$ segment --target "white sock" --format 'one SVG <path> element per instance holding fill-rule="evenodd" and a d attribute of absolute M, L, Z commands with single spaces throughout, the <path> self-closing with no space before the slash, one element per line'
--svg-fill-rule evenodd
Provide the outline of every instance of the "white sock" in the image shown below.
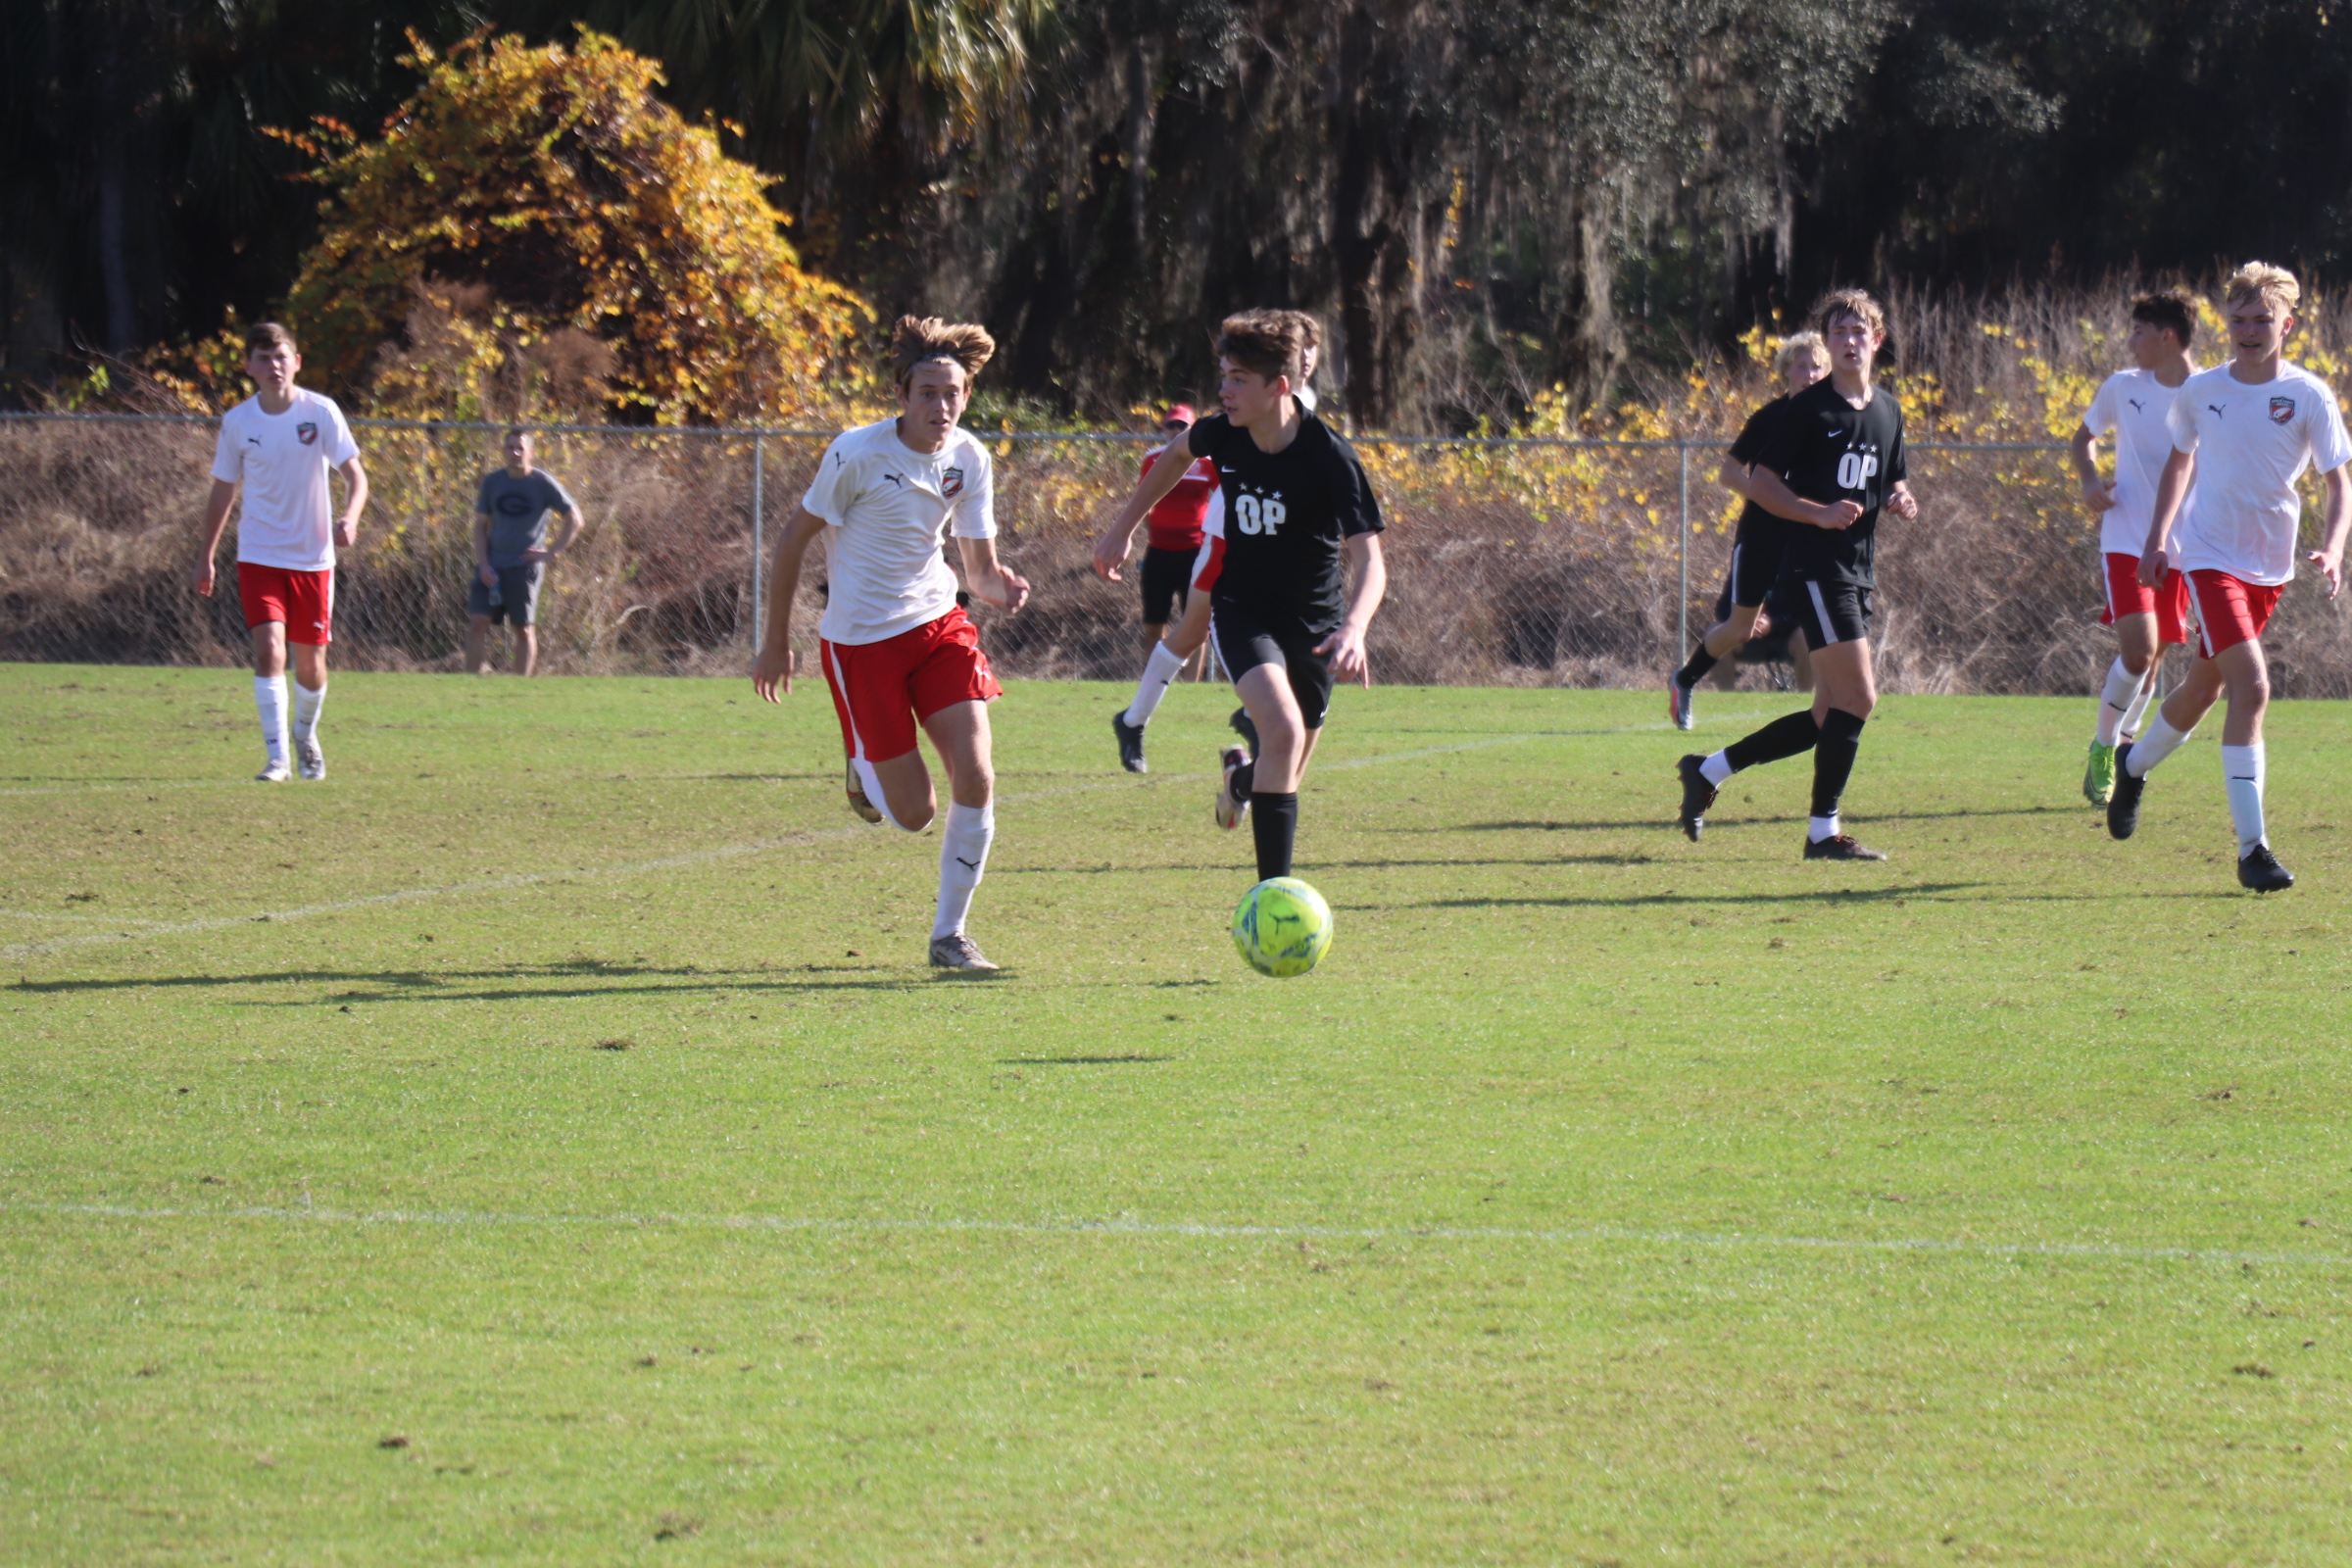
<path fill-rule="evenodd" d="M 1815 815 L 1809 817 L 1808 835 L 1811 841 L 1820 842 L 1837 836 L 1840 830 L 1838 813 L 1833 813 L 1826 816 Z"/>
<path fill-rule="evenodd" d="M 2159 710 L 2144 735 L 2132 744 L 2127 767 L 2133 776 L 2143 777 L 2186 741 L 2192 731 L 2183 731 L 2174 728 Z"/>
<path fill-rule="evenodd" d="M 273 677 L 256 677 L 254 684 L 256 703 L 269 759 L 272 763 L 283 764 L 287 757 L 286 713 L 288 701 L 286 676 L 281 674 Z"/>
<path fill-rule="evenodd" d="M 2130 704 L 2122 718 L 2119 728 L 2120 734 L 2128 739 L 2136 737 L 2141 728 L 2143 718 L 2154 698 L 2157 684 L 2152 668 L 2144 684 Z"/>
<path fill-rule="evenodd" d="M 2140 701 L 2142 676 L 2131 673 L 2120 657 L 2113 663 L 2104 683 L 2096 730 L 2096 740 L 2100 745 L 2114 746 L 2134 704 Z"/>
<path fill-rule="evenodd" d="M 1725 751 L 1719 751 L 1703 760 L 1701 767 L 1702 776 L 1711 784 L 1720 788 L 1736 771 Z"/>
<path fill-rule="evenodd" d="M 1148 724 L 1173 680 L 1184 666 L 1185 657 L 1176 654 L 1164 641 L 1154 645 L 1149 659 L 1146 671 L 1139 681 L 1134 700 L 1123 715 L 1128 724 L 1140 727 Z"/>
<path fill-rule="evenodd" d="M 889 805 L 877 774 L 869 760 L 854 757 L 851 760 L 868 802 L 879 811 L 890 825 L 906 830 L 905 824 L 898 821 Z"/>
<path fill-rule="evenodd" d="M 303 686 L 297 680 L 292 689 L 293 710 L 292 733 L 297 744 L 310 739 L 314 735 L 326 693 L 324 684 L 315 690 Z"/>
<path fill-rule="evenodd" d="M 941 880 L 932 940 L 962 933 L 974 892 L 982 878 L 995 828 L 993 805 L 974 808 L 951 802 L 948 808 L 941 861 Z"/>
<path fill-rule="evenodd" d="M 2267 841 L 2263 797 L 2266 778 L 2266 747 L 2259 743 L 2248 746 L 2224 745 L 2221 749 L 2230 806 L 2238 840 L 2240 858 Z"/>

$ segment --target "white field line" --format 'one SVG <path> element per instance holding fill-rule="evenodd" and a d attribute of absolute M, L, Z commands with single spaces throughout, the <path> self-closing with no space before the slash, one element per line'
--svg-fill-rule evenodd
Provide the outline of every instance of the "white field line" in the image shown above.
<path fill-rule="evenodd" d="M 507 876 L 417 888 L 242 915 L 171 922 L 111 920 L 110 925 L 142 927 L 0 946 L 0 958 L 20 958 L 81 947 L 230 929 L 251 924 L 288 922 L 360 909 L 477 894 L 502 892 L 583 878 L 615 878 L 689 867 L 788 848 L 860 836 L 874 829 L 861 826 L 803 832 L 614 865 Z M 1325 764 L 1321 771 L 1351 769 L 1554 738 L 1590 738 L 1671 729 L 1667 721 L 1598 730 L 1526 733 L 1431 747 Z M 1146 779 L 1123 775 L 1119 778 L 1002 795 L 998 803 L 1008 805 L 1105 789 L 1146 787 Z M 1207 777 L 1203 774 L 1147 775 L 1153 783 L 1184 782 Z M 1762 715 L 1732 713 L 1714 722 L 1740 722 Z"/>
<path fill-rule="evenodd" d="M 0 1201 L 0 1212 L 84 1218 L 254 1222 L 463 1229 L 556 1228 L 716 1230 L 775 1234 L 1097 1237 L 1223 1241 L 1442 1242 L 1565 1246 L 1608 1244 L 1727 1250 L 1787 1250 L 1851 1253 L 1936 1254 L 2004 1258 L 2023 1256 L 2132 1262 L 2192 1262 L 2326 1268 L 2352 1268 L 2352 1256 L 2325 1253 L 2266 1252 L 2230 1249 L 2091 1244 L 1986 1242 L 1931 1238 L 1852 1239 L 1619 1228 L 1531 1229 L 1445 1226 L 1365 1227 L 1127 1220 L 849 1219 L 750 1214 L 652 1213 L 525 1213 L 455 1210 L 344 1210 L 313 1206 L 145 1207 L 120 1204 Z"/>

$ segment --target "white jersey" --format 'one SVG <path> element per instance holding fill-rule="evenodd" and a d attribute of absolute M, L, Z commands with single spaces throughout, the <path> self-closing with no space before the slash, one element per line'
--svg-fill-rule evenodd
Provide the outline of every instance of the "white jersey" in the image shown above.
<path fill-rule="evenodd" d="M 237 561 L 298 571 L 329 570 L 335 565 L 328 471 L 359 455 L 344 415 L 331 399 L 298 387 L 286 412 L 272 416 L 262 409 L 258 395 L 235 406 L 221 417 L 212 478 L 243 487 L 237 529 Z"/>
<path fill-rule="evenodd" d="M 2081 421 L 2096 438 L 2114 433 L 2115 462 L 2114 506 L 2102 515 L 2100 545 L 2102 553 L 2127 555 L 2136 559 L 2145 552 L 2161 473 L 2174 449 L 2167 418 L 2180 388 L 2165 387 L 2152 372 L 2135 368 L 2115 373 L 2101 385 Z M 2167 554 L 2173 567 L 2180 568 L 2177 529 Z"/>
<path fill-rule="evenodd" d="M 937 619 L 956 607 L 956 578 L 943 557 L 943 529 L 959 538 L 986 539 L 996 535 L 991 460 L 981 441 L 957 427 L 937 454 L 915 453 L 899 440 L 895 417 L 846 432 L 831 442 L 802 505 L 828 524 L 828 602 L 819 625 L 820 636 L 834 644 L 860 645 L 883 641 Z"/>
<path fill-rule="evenodd" d="M 2168 421 L 2175 447 L 2196 455 L 2195 501 L 2183 509 L 2176 525 L 2182 570 L 2217 569 L 2248 583 L 2275 587 L 2292 580 L 2301 507 L 2295 484 L 2307 466 L 2327 473 L 2352 460 L 2352 447 L 2334 395 L 2322 380 L 2296 366 L 2282 362 L 2275 379 L 2255 385 L 2235 380 L 2227 365 L 2193 375 L 2179 391 Z"/>

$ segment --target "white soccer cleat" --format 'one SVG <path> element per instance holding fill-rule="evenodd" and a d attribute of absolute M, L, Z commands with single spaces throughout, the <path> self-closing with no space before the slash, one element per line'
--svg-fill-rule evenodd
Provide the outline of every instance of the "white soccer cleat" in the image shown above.
<path fill-rule="evenodd" d="M 272 758 L 268 760 L 263 770 L 255 776 L 255 781 L 265 783 L 280 783 L 288 781 L 292 775 L 289 766 L 283 760 Z"/>
<path fill-rule="evenodd" d="M 1248 798 L 1237 798 L 1233 792 L 1233 772 L 1250 760 L 1249 752 L 1241 746 L 1228 746 L 1220 752 L 1222 781 L 1213 806 L 1215 819 L 1221 828 L 1231 830 L 1238 827 L 1250 809 Z"/>
<path fill-rule="evenodd" d="M 306 781 L 323 781 L 326 771 L 323 754 L 315 737 L 297 739 L 295 749 L 299 777 Z"/>
<path fill-rule="evenodd" d="M 1001 966 L 988 958 L 967 936 L 960 932 L 933 939 L 929 945 L 928 959 L 932 967 L 949 970 L 971 972 L 999 970 Z"/>

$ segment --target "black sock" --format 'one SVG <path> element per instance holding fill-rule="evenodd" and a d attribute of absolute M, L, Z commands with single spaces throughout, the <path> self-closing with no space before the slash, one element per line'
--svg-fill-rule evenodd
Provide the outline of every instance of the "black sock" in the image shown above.
<path fill-rule="evenodd" d="M 1815 771 L 1811 813 L 1818 818 L 1838 814 L 1840 798 L 1852 771 L 1865 720 L 1846 710 L 1832 708 L 1823 719 L 1815 752 Z"/>
<path fill-rule="evenodd" d="M 1709 653 L 1702 641 L 1691 655 L 1689 661 L 1676 675 L 1677 682 L 1687 689 L 1693 688 L 1719 662 L 1716 656 Z"/>
<path fill-rule="evenodd" d="M 1726 748 L 1726 756 L 1736 771 L 1798 755 L 1814 747 L 1822 732 L 1808 710 L 1785 715 Z"/>
<path fill-rule="evenodd" d="M 1290 876 L 1292 871 L 1298 821 L 1298 796 L 1296 792 L 1252 792 L 1250 802 L 1259 880 Z"/>
<path fill-rule="evenodd" d="M 1253 795 L 1254 760 L 1236 765 L 1231 775 L 1229 788 L 1232 796 L 1237 802 L 1250 799 Z"/>

